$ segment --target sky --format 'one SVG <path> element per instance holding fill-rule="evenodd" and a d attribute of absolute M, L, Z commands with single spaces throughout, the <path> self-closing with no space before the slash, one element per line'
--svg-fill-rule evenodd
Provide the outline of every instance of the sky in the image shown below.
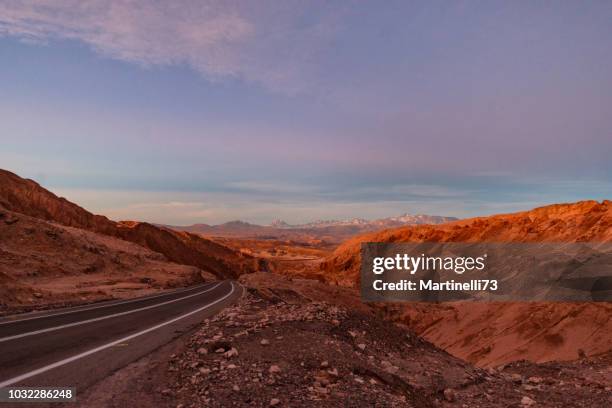
<path fill-rule="evenodd" d="M 612 199 L 612 1 L 531 1 L 259 1 L 27 0 L 4 0 L 0 2 L 0 166 L 30 179 L 94 212 L 116 219 L 132 219 L 169 224 L 218 223 L 238 219 L 265 224 L 277 218 L 297 224 L 317 219 L 378 218 L 413 213 L 466 217 L 523 210 L 550 203 Z"/>

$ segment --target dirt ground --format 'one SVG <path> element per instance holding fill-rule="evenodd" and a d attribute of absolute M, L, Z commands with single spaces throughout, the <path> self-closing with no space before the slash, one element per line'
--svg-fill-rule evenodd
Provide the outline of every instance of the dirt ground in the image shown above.
<path fill-rule="evenodd" d="M 241 301 L 210 320 L 205 320 L 198 331 L 184 338 L 181 346 L 169 346 L 164 351 L 132 364 L 91 389 L 81 403 L 88 406 L 133 407 L 149 406 L 174 407 L 280 406 L 349 407 L 375 406 L 381 407 L 609 407 L 612 402 L 612 355 L 581 359 L 575 362 L 537 364 L 526 362 L 517 362 L 496 368 L 482 369 L 454 357 L 420 338 L 404 327 L 380 319 L 373 312 L 352 310 L 313 298 L 313 287 L 309 296 L 302 290 L 265 286 L 260 282 L 244 283 L 248 290 Z M 302 289 L 308 285 L 302 281 Z"/>

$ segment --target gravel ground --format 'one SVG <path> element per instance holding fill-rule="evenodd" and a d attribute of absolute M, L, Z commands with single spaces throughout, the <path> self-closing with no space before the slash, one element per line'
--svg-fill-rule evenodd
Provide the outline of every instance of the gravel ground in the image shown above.
<path fill-rule="evenodd" d="M 251 289 L 239 304 L 204 322 L 201 329 L 191 337 L 183 351 L 172 356 L 167 366 L 168 383 L 156 389 L 170 406 L 181 407 L 273 406 L 356 407 L 456 407 L 612 407 L 612 358 L 608 356 L 571 363 L 551 363 L 538 365 L 526 362 L 517 362 L 498 369 L 479 369 L 444 352 L 405 329 L 367 314 L 351 311 L 323 302 L 313 302 L 294 292 L 285 290 L 272 295 Z"/>

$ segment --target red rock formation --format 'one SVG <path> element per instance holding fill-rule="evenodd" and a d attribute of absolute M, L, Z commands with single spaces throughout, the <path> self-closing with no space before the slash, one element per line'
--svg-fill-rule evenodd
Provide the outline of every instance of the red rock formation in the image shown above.
<path fill-rule="evenodd" d="M 390 303 L 378 305 L 384 316 L 407 325 L 428 340 L 454 355 L 482 366 L 494 366 L 516 360 L 525 359 L 537 362 L 575 359 L 582 355 L 592 356 L 608 352 L 612 347 L 612 303 L 561 303 L 527 302 L 469 303 L 453 302 L 440 304 L 426 303 Z M 602 202 L 584 201 L 571 204 L 555 204 L 523 212 L 462 220 L 449 224 L 407 227 L 358 236 L 344 243 L 322 264 L 322 272 L 326 281 L 348 286 L 358 285 L 360 262 L 360 243 L 366 242 L 612 242 L 612 202 L 607 200 Z"/>
<path fill-rule="evenodd" d="M 612 242 L 612 201 L 606 200 L 600 203 L 596 201 L 585 201 L 569 204 L 556 204 L 517 213 L 467 219 L 440 225 L 409 226 L 356 236 L 339 246 L 329 258 L 321 265 L 328 281 L 354 287 L 358 281 L 360 260 L 359 255 L 361 242 Z"/>
<path fill-rule="evenodd" d="M 151 224 L 129 221 L 115 222 L 103 216 L 93 214 L 75 204 L 48 191 L 32 180 L 24 179 L 8 171 L 0 169 L 0 206 L 8 210 L 44 220 L 116 237 L 139 244 L 164 255 L 171 261 L 198 267 L 221 278 L 236 277 L 243 273 L 256 271 L 258 260 L 196 235 L 158 227 Z"/>

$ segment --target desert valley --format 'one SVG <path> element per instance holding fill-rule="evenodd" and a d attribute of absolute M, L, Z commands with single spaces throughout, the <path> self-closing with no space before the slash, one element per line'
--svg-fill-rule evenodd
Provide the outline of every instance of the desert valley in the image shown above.
<path fill-rule="evenodd" d="M 612 2 L 465 1 L 451 2 L 140 0 L 0 0 L 0 407 L 167 408 L 289 407 L 352 408 L 612 408 L 612 14 Z"/>
<path fill-rule="evenodd" d="M 141 405 L 173 406 L 194 404 L 192 397 L 209 406 L 225 406 L 230 401 L 260 406 L 283 404 L 290 406 L 306 400 L 317 406 L 336 406 L 343 400 L 350 406 L 369 404 L 384 406 L 566 406 L 605 407 L 612 403 L 612 305 L 608 303 L 547 303 L 539 302 L 461 303 L 361 303 L 358 290 L 360 242 L 612 242 L 612 201 L 590 201 L 552 205 L 518 213 L 460 220 L 439 216 L 405 216 L 368 222 L 364 220 L 340 221 L 294 226 L 279 222 L 267 227 L 238 222 L 217 226 L 174 227 L 131 221 L 113 221 L 101 215 L 96 215 L 9 171 L 0 170 L 0 312 L 4 315 L 134 297 L 225 279 L 236 279 L 246 290 L 239 302 L 204 323 L 202 327 L 150 356 L 134 362 L 91 388 L 86 397 L 87 406 L 127 406 L 137 390 L 154 390 Z M 114 395 L 112 402 L 103 395 Z"/>

